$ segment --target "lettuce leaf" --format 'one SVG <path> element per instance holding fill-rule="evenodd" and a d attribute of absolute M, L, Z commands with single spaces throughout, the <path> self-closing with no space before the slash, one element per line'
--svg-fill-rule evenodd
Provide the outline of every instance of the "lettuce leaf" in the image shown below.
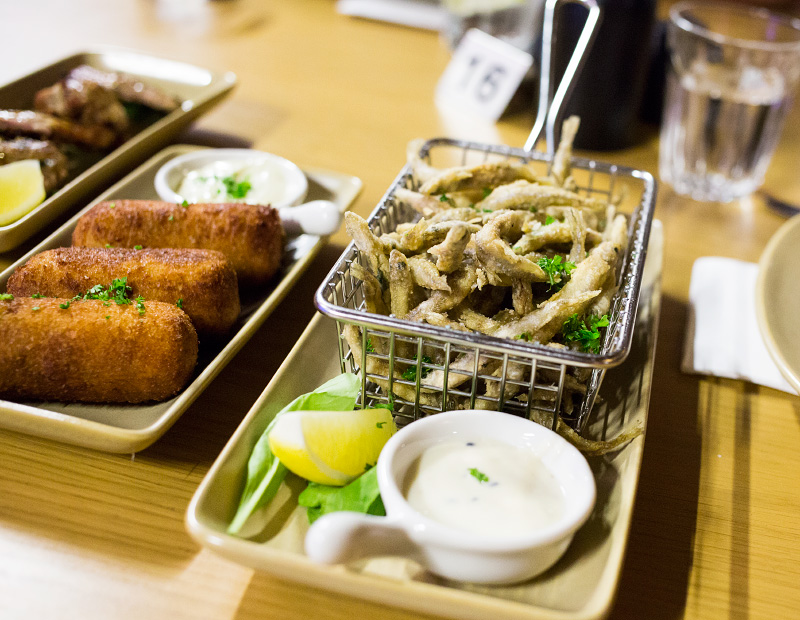
<path fill-rule="evenodd" d="M 327 382 L 312 392 L 302 395 L 278 412 L 262 434 L 255 446 L 248 462 L 246 484 L 236 513 L 227 531 L 230 534 L 239 534 L 249 517 L 257 510 L 266 505 L 273 499 L 288 470 L 274 455 L 269 445 L 268 436 L 276 421 L 284 412 L 300 410 L 345 411 L 353 410 L 361 387 L 361 381 L 355 374 L 345 373 Z"/>
<path fill-rule="evenodd" d="M 339 511 L 351 511 L 380 516 L 385 516 L 385 509 L 379 491 L 377 476 L 377 468 L 373 467 L 344 487 L 335 487 L 309 482 L 308 487 L 298 496 L 298 504 L 307 508 L 309 523 L 313 523 L 317 519 L 327 513 Z"/>

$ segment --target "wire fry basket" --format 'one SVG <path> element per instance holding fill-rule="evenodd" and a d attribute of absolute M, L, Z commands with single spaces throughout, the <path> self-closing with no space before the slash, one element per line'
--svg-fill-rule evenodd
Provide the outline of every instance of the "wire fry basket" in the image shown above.
<path fill-rule="evenodd" d="M 656 182 L 647 172 L 585 159 L 572 158 L 573 173 L 580 193 L 606 200 L 621 193 L 626 196 L 620 210 L 629 210 L 629 243 L 618 274 L 619 290 L 612 304 L 608 327 L 598 355 L 441 327 L 366 312 L 363 284 L 350 270 L 355 261 L 366 268 L 367 260 L 351 242 L 316 293 L 315 302 L 320 312 L 336 320 L 342 372 L 360 373 L 362 380 L 361 405 L 389 404 L 399 418 L 409 420 L 451 409 L 482 408 L 495 409 L 555 424 L 559 415 L 579 432 L 587 419 L 606 369 L 622 363 L 630 349 L 655 200 Z M 551 155 L 511 148 L 440 138 L 425 142 L 419 154 L 432 165 L 472 165 L 501 158 L 530 163 L 537 173 L 548 174 L 552 159 Z M 418 189 L 410 165 L 404 167 L 367 221 L 376 235 L 394 231 L 399 224 L 419 219 L 415 211 L 395 200 L 394 194 L 398 188 Z M 493 373 L 480 372 L 478 359 L 495 369 Z M 475 360 L 470 367 L 462 361 Z"/>
<path fill-rule="evenodd" d="M 620 210 L 627 213 L 629 244 L 616 274 L 619 288 L 611 307 L 609 322 L 600 352 L 593 354 L 452 329 L 367 312 L 364 285 L 351 273 L 354 262 L 366 268 L 367 260 L 351 242 L 316 293 L 315 302 L 320 312 L 336 320 L 341 371 L 359 373 L 362 379 L 361 406 L 389 405 L 400 422 L 451 409 L 482 408 L 511 412 L 556 428 L 560 418 L 580 432 L 586 423 L 606 369 L 622 363 L 630 350 L 655 201 L 656 183 L 648 172 L 572 157 L 572 174 L 580 193 L 610 202 L 613 197 L 621 197 Z M 536 174 L 549 175 L 560 128 L 560 111 L 594 37 L 601 13 L 596 0 L 545 0 L 538 111 L 532 131 L 523 149 L 440 138 L 428 141 L 420 148 L 419 157 L 435 168 L 475 165 L 496 160 L 514 160 L 531 165 Z M 558 88 L 552 93 L 550 56 L 556 9 L 566 3 L 583 4 L 588 10 L 586 23 Z M 418 214 L 395 199 L 397 188 L 419 189 L 410 165 L 405 165 L 367 221 L 375 235 L 393 232 L 399 224 L 416 221 Z M 544 130 L 546 137 L 547 154 L 533 150 Z"/>

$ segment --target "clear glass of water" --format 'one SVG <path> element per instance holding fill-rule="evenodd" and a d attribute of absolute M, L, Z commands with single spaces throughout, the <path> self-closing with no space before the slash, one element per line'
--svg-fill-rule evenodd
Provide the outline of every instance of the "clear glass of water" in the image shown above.
<path fill-rule="evenodd" d="M 659 170 L 661 179 L 672 186 L 676 192 L 699 200 L 727 202 L 752 193 L 760 186 L 776 146 L 800 76 L 800 21 L 762 9 L 725 4 L 704 4 L 697 2 L 682 2 L 672 7 L 668 29 L 670 63 L 660 141 Z"/>

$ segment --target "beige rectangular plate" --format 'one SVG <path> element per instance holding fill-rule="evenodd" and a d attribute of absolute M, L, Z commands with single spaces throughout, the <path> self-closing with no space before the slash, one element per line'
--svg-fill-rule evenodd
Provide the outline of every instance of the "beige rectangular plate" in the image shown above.
<path fill-rule="evenodd" d="M 228 339 L 213 345 L 202 346 L 192 382 L 174 398 L 160 403 L 144 405 L 109 405 L 46 403 L 25 404 L 0 400 L 0 427 L 78 445 L 111 452 L 136 452 L 149 446 L 171 426 L 236 354 L 286 295 L 325 243 L 327 238 L 312 235 L 302 235 L 288 240 L 281 272 L 270 286 L 253 297 L 243 296 L 241 314 Z M 0 275 L 0 290 L 4 290 L 8 279 L 15 269 L 35 254 L 48 249 L 70 245 L 72 232 L 83 213 L 101 200 L 131 198 L 159 200 L 153 185 L 155 174 L 161 166 L 174 157 L 199 148 L 194 146 L 176 145 L 163 150 L 101 195 L 25 256 Z M 360 192 L 362 184 L 358 178 L 325 170 L 305 169 L 309 184 L 308 200 L 325 199 L 334 201 L 342 211 L 347 210 Z"/>
<path fill-rule="evenodd" d="M 63 59 L 0 87 L 0 109 L 31 109 L 36 91 L 60 81 L 74 67 L 85 64 L 104 70 L 128 73 L 181 99 L 183 103 L 179 108 L 142 127 L 137 133 L 110 153 L 82 154 L 74 164 L 76 168 L 70 181 L 21 219 L 6 226 L 0 226 L 0 252 L 4 252 L 17 246 L 66 210 L 118 178 L 125 172 L 165 145 L 190 123 L 222 100 L 234 87 L 236 80 L 234 73 L 216 73 L 197 66 L 124 50 L 104 49 L 96 51 L 81 52 Z"/>
<path fill-rule="evenodd" d="M 619 577 L 631 519 L 645 438 L 641 435 L 614 454 L 589 459 L 596 478 L 598 495 L 596 506 L 587 524 L 579 531 L 565 556 L 551 569 L 536 579 L 514 586 L 478 586 L 448 582 L 431 575 L 410 561 L 390 558 L 377 559 L 347 567 L 314 565 L 303 553 L 303 541 L 308 526 L 305 510 L 296 505 L 296 497 L 305 485 L 291 474 L 267 512 L 258 516 L 257 533 L 248 540 L 227 535 L 226 530 L 236 510 L 252 448 L 275 414 L 298 395 L 312 390 L 340 372 L 335 327 L 330 320 L 317 315 L 217 459 L 193 497 L 186 515 L 187 530 L 199 543 L 236 562 L 292 580 L 385 604 L 454 618 L 493 619 L 589 620 L 604 617 L 610 609 Z M 587 432 L 589 437 L 601 437 L 604 419 L 610 435 L 636 421 L 646 424 L 659 311 L 662 240 L 661 224 L 654 221 L 631 352 L 624 364 L 608 371 L 600 393 L 604 400 Z"/>

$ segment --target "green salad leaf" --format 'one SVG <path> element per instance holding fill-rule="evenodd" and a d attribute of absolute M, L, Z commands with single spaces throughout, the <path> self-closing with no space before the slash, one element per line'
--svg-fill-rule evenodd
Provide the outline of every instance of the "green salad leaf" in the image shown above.
<path fill-rule="evenodd" d="M 268 441 L 269 434 L 279 416 L 288 411 L 305 410 L 334 411 L 353 411 L 361 386 L 361 381 L 355 374 L 347 373 L 338 376 L 324 384 L 312 392 L 302 395 L 278 412 L 262 434 L 255 446 L 248 462 L 247 479 L 236 514 L 227 530 L 230 535 L 239 533 L 250 516 L 258 509 L 269 503 L 274 497 L 288 470 L 273 454 Z"/>
<path fill-rule="evenodd" d="M 373 467 L 347 485 L 342 487 L 330 486 L 309 482 L 308 486 L 298 497 L 298 504 L 307 508 L 309 523 L 328 513 L 340 511 L 351 511 L 380 516 L 385 516 L 385 509 L 380 495 L 377 478 L 377 468 Z"/>

